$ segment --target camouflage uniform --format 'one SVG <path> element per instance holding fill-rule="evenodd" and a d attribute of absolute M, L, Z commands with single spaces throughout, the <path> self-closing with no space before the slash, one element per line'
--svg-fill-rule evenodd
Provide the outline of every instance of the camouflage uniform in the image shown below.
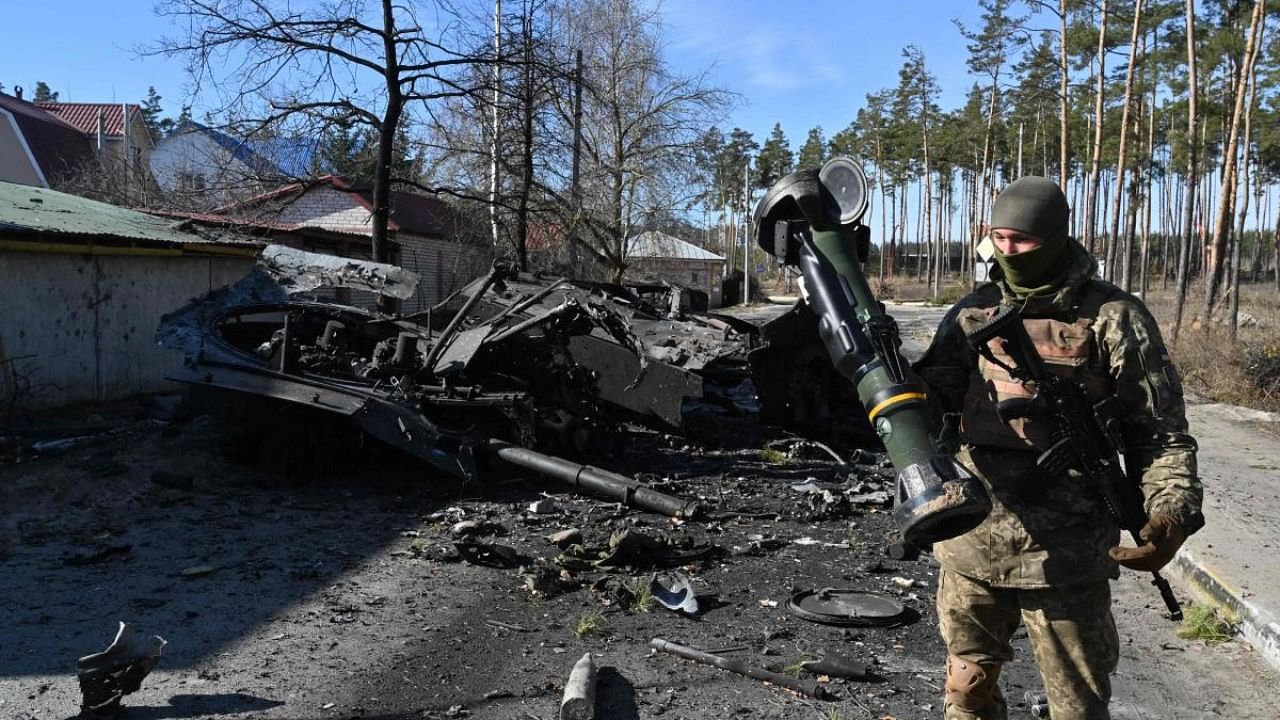
<path fill-rule="evenodd" d="M 969 348 L 963 335 L 1001 303 L 1023 304 L 999 278 L 960 300 L 945 316 L 928 351 L 916 366 L 939 412 L 960 418 L 958 458 L 986 484 L 994 502 L 990 516 L 973 531 L 935 545 L 934 554 L 943 567 L 937 599 L 941 630 L 950 654 L 983 669 L 993 695 L 985 707 L 968 710 L 947 702 L 946 718 L 1006 718 L 1005 706 L 994 681 L 1001 663 L 1011 658 L 1010 637 L 1020 620 L 1026 625 L 1055 720 L 1107 718 L 1111 674 L 1119 657 L 1107 580 L 1118 576 L 1117 564 L 1106 554 L 1119 541 L 1119 531 L 1102 504 L 1085 490 L 1077 474 L 1058 479 L 1037 474 L 1033 465 L 1051 430 L 1043 420 L 1019 419 L 1003 424 L 995 413 L 996 401 L 1032 392 Z M 1121 419 L 1128 457 L 1141 479 L 1147 513 L 1168 513 L 1190 534 L 1204 525 L 1200 511 L 1202 492 L 1196 473 L 1194 440 L 1188 435 L 1180 382 L 1164 348 L 1157 325 L 1140 300 L 1096 278 L 1096 262 L 1078 242 L 1069 241 L 1067 278 L 1055 294 L 1027 298 L 1022 314 L 1028 333 L 1051 371 L 1080 381 L 1092 401 L 1115 394 L 1127 412 Z"/>

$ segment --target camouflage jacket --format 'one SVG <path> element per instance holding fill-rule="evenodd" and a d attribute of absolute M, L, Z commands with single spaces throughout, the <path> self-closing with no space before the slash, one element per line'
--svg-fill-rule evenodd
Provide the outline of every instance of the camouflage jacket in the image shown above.
<path fill-rule="evenodd" d="M 1110 380 L 1106 383 L 1122 402 L 1126 413 L 1121 419 L 1128 462 L 1135 464 L 1149 514 L 1166 513 L 1177 519 L 1189 535 L 1202 527 L 1202 488 L 1196 472 L 1196 443 L 1187 431 L 1181 385 L 1151 314 L 1139 299 L 1095 277 L 1098 265 L 1085 249 L 1073 240 L 1069 248 L 1071 267 L 1062 288 L 1052 296 L 1032 298 L 1023 309 L 1023 318 L 1050 318 L 1088 328 L 1088 369 Z M 1044 477 L 1033 467 L 1038 451 L 1030 445 L 1024 449 L 966 441 L 964 435 L 956 456 L 988 486 L 994 507 L 985 522 L 962 536 L 935 544 L 934 554 L 945 568 L 999 587 L 1036 588 L 1084 583 L 1117 576 L 1117 566 L 1106 554 L 1118 542 L 1119 530 L 1099 500 L 1090 494 L 1075 471 L 1063 478 Z M 982 387 L 978 355 L 966 343 L 963 329 L 987 318 L 989 307 L 1020 302 L 998 278 L 960 300 L 942 320 L 933 341 L 915 368 L 929 388 L 933 408 L 945 417 L 973 413 L 973 390 Z"/>

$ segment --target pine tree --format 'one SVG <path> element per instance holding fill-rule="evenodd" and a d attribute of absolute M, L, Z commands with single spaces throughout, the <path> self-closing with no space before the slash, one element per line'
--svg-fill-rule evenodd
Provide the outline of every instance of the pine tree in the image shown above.
<path fill-rule="evenodd" d="M 57 102 L 59 94 L 55 92 L 43 81 L 37 81 L 33 99 L 34 102 Z"/>
<path fill-rule="evenodd" d="M 815 127 L 810 129 L 804 145 L 800 149 L 796 161 L 796 168 L 811 168 L 820 166 L 827 158 L 827 150 L 821 127 Z"/>
<path fill-rule="evenodd" d="M 791 171 L 794 163 L 794 158 L 787 139 L 780 123 L 775 123 L 773 130 L 761 149 L 757 161 L 757 166 L 754 187 L 767 188 L 771 186 L 779 179 Z"/>
<path fill-rule="evenodd" d="M 154 143 L 159 140 L 170 128 L 162 124 L 167 122 L 170 127 L 173 121 L 160 118 L 162 112 L 161 97 L 153 86 L 149 86 L 146 98 L 139 104 L 144 123 Z"/>

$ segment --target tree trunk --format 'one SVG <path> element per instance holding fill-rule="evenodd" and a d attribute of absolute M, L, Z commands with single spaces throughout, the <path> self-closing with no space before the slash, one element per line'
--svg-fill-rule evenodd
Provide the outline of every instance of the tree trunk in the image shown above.
<path fill-rule="evenodd" d="M 1090 163 L 1089 188 L 1086 197 L 1084 224 L 1084 235 L 1085 243 L 1091 253 L 1095 251 L 1095 217 L 1097 213 L 1097 196 L 1101 172 L 1100 167 L 1104 120 L 1105 45 L 1107 16 L 1107 0 L 1101 0 L 1099 28 L 1099 40 L 1097 53 L 1098 63 L 1097 80 L 1095 89 L 1094 128 L 1094 138 Z"/>
<path fill-rule="evenodd" d="M 881 139 L 878 129 L 875 137 L 876 157 L 876 181 L 880 191 L 881 209 L 881 220 L 879 281 L 883 284 L 885 280 L 887 246 L 888 238 L 886 234 L 887 211 L 886 206 L 886 189 L 884 182 L 881 148 Z"/>
<path fill-rule="evenodd" d="M 1185 22 L 1188 65 L 1188 115 L 1186 193 L 1183 203 L 1183 235 L 1179 250 L 1173 323 L 1171 335 L 1173 342 L 1177 341 L 1181 327 L 1188 286 L 1189 265 L 1192 241 L 1194 233 L 1194 211 L 1197 176 L 1196 169 L 1197 89 L 1194 0 L 1186 0 Z"/>
<path fill-rule="evenodd" d="M 1060 169 L 1059 184 L 1064 190 L 1069 178 L 1069 119 L 1070 115 L 1069 98 L 1069 68 L 1067 46 L 1068 21 L 1067 0 L 1059 0 L 1059 10 L 1061 22 L 1060 37 L 1059 69 L 1060 75 L 1060 138 L 1059 161 Z"/>
<path fill-rule="evenodd" d="M 1280 293 L 1280 212 L 1276 213 L 1276 224 L 1273 236 L 1273 244 L 1272 263 L 1274 267 L 1273 280 L 1277 292 Z"/>
<path fill-rule="evenodd" d="M 1257 104 L 1257 81 L 1256 60 L 1265 32 L 1265 24 L 1258 32 L 1258 40 L 1253 56 L 1249 61 L 1249 70 L 1246 78 L 1249 95 L 1245 105 L 1244 132 L 1242 152 L 1243 156 L 1240 172 L 1243 194 L 1231 260 L 1230 321 L 1230 335 L 1233 341 L 1237 338 L 1239 306 L 1239 289 L 1241 246 L 1245 237 L 1245 227 L 1249 206 L 1249 191 L 1250 153 L 1252 122 L 1254 109 Z M 1265 4 L 1265 0 L 1261 0 L 1260 6 Z"/>
<path fill-rule="evenodd" d="M 981 225 L 986 222 L 986 216 L 991 145 L 992 133 L 996 108 L 996 102 L 998 87 L 998 82 L 993 79 L 984 143 L 982 163 L 979 169 L 981 182 L 976 211 L 976 221 L 973 234 L 973 242 L 976 246 L 982 236 Z M 976 276 L 971 281 L 971 290 L 976 286 Z"/>
<path fill-rule="evenodd" d="M 934 255 L 932 249 L 935 244 L 932 232 L 932 190 L 930 156 L 929 141 L 927 123 L 922 123 L 922 131 L 924 174 L 923 206 L 924 226 L 924 237 L 931 247 L 930 256 Z M 933 286 L 932 298 L 938 298 L 939 290 L 935 277 L 937 273 L 936 265 L 941 259 L 937 257 L 933 257 L 930 269 L 931 273 L 930 279 Z"/>
<path fill-rule="evenodd" d="M 489 209 L 492 245 L 495 253 L 501 252 L 498 207 L 499 173 L 500 129 L 499 119 L 501 96 L 501 63 L 497 61 L 501 54 L 501 26 L 502 0 L 495 0 L 493 49 L 494 49 L 492 113 L 491 117 L 490 172 L 490 186 Z M 390 0 L 383 0 L 385 5 Z"/>
<path fill-rule="evenodd" d="M 371 227 L 371 253 L 375 262 L 386 263 L 391 261 L 388 234 L 390 207 L 390 188 L 392 157 L 396 132 L 403 109 L 403 100 L 400 82 L 400 73 L 394 32 L 395 24 L 392 0 L 382 0 L 384 29 L 383 36 L 385 58 L 384 79 L 387 94 L 385 111 L 378 127 L 379 138 L 377 152 L 377 162 L 374 170 Z M 379 294 L 377 301 L 378 310 L 390 313 L 395 312 L 397 304 L 393 298 Z"/>
<path fill-rule="evenodd" d="M 529 221 L 529 207 L 534 175 L 534 130 L 535 100 L 532 55 L 533 34 L 531 13 L 526 11 L 523 16 L 521 29 L 523 46 L 523 90 L 521 94 L 522 124 L 521 128 L 522 150 L 522 172 L 519 202 L 517 210 L 517 259 L 520 270 L 525 273 L 529 271 L 527 244 Z"/>
<path fill-rule="evenodd" d="M 1223 254 L 1230 229 L 1232 203 L 1236 186 L 1236 157 L 1239 138 L 1239 129 L 1245 98 L 1245 86 L 1250 76 L 1265 0 L 1255 0 L 1248 37 L 1243 57 L 1244 61 L 1235 84 L 1235 95 L 1228 139 L 1223 151 L 1224 160 L 1222 185 L 1216 214 L 1208 264 L 1206 271 L 1206 287 L 1204 307 L 1204 322 L 1207 329 L 1222 279 Z"/>
<path fill-rule="evenodd" d="M 1111 213 L 1112 217 L 1111 238 L 1107 243 L 1113 252 L 1118 244 L 1121 219 L 1120 208 L 1122 189 L 1125 185 L 1128 131 L 1134 78 L 1143 5 L 1143 0 L 1135 0 L 1131 38 L 1123 101 L 1116 173 L 1116 191 L 1113 198 Z M 1124 275 L 1121 289 L 1129 291 L 1130 254 L 1127 242 L 1123 259 Z"/>

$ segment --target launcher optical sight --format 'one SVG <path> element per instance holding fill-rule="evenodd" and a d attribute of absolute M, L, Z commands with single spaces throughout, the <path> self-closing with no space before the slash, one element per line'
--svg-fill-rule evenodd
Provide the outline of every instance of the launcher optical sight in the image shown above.
<path fill-rule="evenodd" d="M 960 535 L 978 525 L 991 511 L 991 501 L 983 485 L 950 455 L 941 451 L 931 434 L 925 388 L 899 352 L 900 341 L 896 322 L 875 298 L 859 265 L 866 260 L 870 245 L 870 230 L 859 222 L 869 206 L 866 179 L 860 168 L 847 157 L 836 157 L 818 169 L 800 170 L 777 180 L 758 205 L 753 217 L 757 244 L 784 264 L 798 266 L 803 276 L 802 294 L 818 319 L 820 336 L 837 370 L 852 382 L 875 430 L 883 442 L 896 471 L 894 516 L 907 544 L 921 546 Z"/>

